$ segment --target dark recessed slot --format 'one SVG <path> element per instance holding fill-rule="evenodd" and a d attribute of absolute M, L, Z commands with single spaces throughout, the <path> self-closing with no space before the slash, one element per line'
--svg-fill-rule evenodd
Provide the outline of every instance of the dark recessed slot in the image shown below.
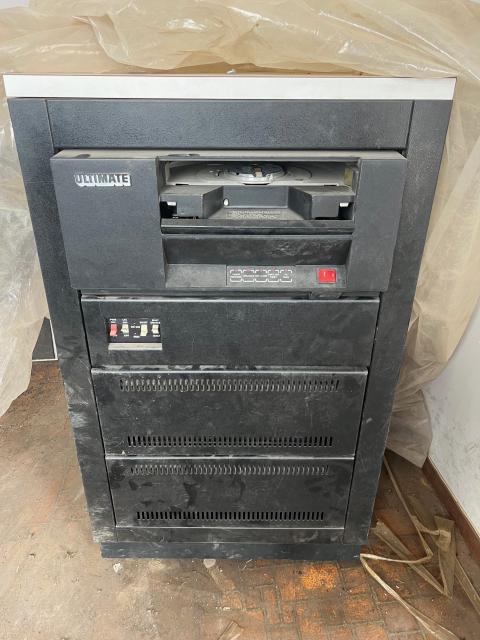
<path fill-rule="evenodd" d="M 347 202 L 343 203 L 338 203 L 338 213 L 335 219 L 343 221 L 353 220 L 353 212 L 354 206 L 352 202 Z M 313 220 L 320 221 L 320 220 L 325 221 L 331 219 L 321 215 L 316 216 L 312 218 Z"/>
<path fill-rule="evenodd" d="M 195 215 L 192 211 L 192 215 L 186 215 L 178 216 L 178 206 L 176 202 L 160 202 L 160 211 L 162 220 L 191 220 L 195 221 L 200 219 L 203 216 L 199 215 Z"/>
<path fill-rule="evenodd" d="M 351 238 L 350 234 L 300 235 L 287 235 L 281 234 L 264 235 L 222 234 L 191 235 L 187 234 L 169 235 L 164 236 L 164 244 L 166 259 L 169 264 L 206 264 L 271 266 L 308 265 L 345 265 L 350 248 Z"/>
<path fill-rule="evenodd" d="M 177 218 L 177 204 L 172 202 L 172 204 L 165 202 L 161 202 L 160 205 L 161 217 L 167 219 Z"/>

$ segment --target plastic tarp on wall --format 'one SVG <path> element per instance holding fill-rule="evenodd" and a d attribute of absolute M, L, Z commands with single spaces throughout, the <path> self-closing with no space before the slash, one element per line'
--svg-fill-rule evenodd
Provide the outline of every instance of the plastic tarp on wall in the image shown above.
<path fill-rule="evenodd" d="M 358 74 L 425 77 L 458 76 L 455 102 L 410 325 L 405 360 L 398 389 L 388 446 L 418 464 L 423 464 L 432 436 L 420 389 L 441 371 L 459 342 L 480 294 L 480 200 L 478 184 L 480 167 L 480 4 L 466 0 L 343 0 L 237 0 L 178 0 L 174 3 L 99 0 L 35 0 L 26 8 L 0 11 L 0 72 L 124 73 L 157 72 L 237 72 Z M 5 104 L 0 114 L 0 212 L 2 216 L 0 236 L 0 415 L 28 385 L 31 352 L 46 308 L 30 225 Z"/>

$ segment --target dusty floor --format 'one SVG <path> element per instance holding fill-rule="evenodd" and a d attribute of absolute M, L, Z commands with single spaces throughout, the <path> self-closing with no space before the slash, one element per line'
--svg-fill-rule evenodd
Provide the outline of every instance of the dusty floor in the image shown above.
<path fill-rule="evenodd" d="M 277 561 L 219 561 L 209 568 L 200 560 L 102 560 L 97 546 L 91 540 L 84 499 L 58 371 L 54 364 L 36 364 L 29 389 L 0 421 L 0 639 L 5 640 L 138 640 L 158 638 L 165 640 L 228 640 L 233 637 L 248 640 L 418 640 L 427 638 L 413 618 L 367 577 L 358 563 L 316 563 Z M 458 586 L 453 601 L 439 596 L 406 567 L 390 565 L 380 571 L 396 589 L 421 609 L 467 640 L 480 639 L 480 621 Z M 414 550 L 415 544 L 411 530 L 387 478 L 383 477 L 375 511 Z M 443 510 L 420 472 L 397 458 L 394 468 L 404 491 L 418 494 L 437 514 Z M 478 589 L 480 582 L 480 571 L 459 539 L 459 557 Z M 232 621 L 242 629 L 239 637 L 226 630 Z M 384 551 L 373 539 L 374 550 Z"/>

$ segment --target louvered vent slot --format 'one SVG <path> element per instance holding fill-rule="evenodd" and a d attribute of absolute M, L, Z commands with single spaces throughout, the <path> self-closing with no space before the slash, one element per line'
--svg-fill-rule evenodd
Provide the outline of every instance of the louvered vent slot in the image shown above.
<path fill-rule="evenodd" d="M 334 441 L 333 436 L 240 436 L 234 435 L 230 436 L 186 435 L 182 436 L 172 435 L 142 435 L 136 434 L 127 436 L 127 443 L 130 448 L 148 448 L 152 447 L 165 448 L 223 447 L 230 448 L 240 447 L 245 448 L 305 448 L 332 447 Z"/>
<path fill-rule="evenodd" d="M 287 512 L 277 511 L 169 511 L 138 511 L 136 514 L 137 521 L 147 524 L 158 521 L 177 522 L 185 521 L 190 522 L 195 521 L 210 522 L 214 521 L 243 522 L 247 521 L 252 522 L 266 521 L 273 522 L 289 522 L 293 521 L 302 522 L 321 522 L 324 518 L 324 512 L 314 511 L 289 511 Z"/>
<path fill-rule="evenodd" d="M 269 393 L 323 393 L 338 392 L 341 383 L 340 378 L 333 376 L 308 376 L 269 378 L 261 376 L 251 377 L 183 377 L 167 376 L 145 377 L 133 376 L 120 378 L 119 383 L 121 392 L 246 392 Z"/>
<path fill-rule="evenodd" d="M 267 476 L 324 476 L 328 474 L 329 469 L 328 465 L 284 464 L 277 464 L 221 463 L 166 463 L 162 464 L 141 464 L 130 467 L 131 476 L 159 476 L 180 475 L 184 476 L 199 475 L 213 476 L 218 475 Z"/>

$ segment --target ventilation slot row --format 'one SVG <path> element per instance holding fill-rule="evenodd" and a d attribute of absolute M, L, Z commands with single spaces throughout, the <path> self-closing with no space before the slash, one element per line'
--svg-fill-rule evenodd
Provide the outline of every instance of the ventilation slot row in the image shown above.
<path fill-rule="evenodd" d="M 293 476 L 322 476 L 327 475 L 329 469 L 328 465 L 308 465 L 302 464 L 286 465 L 278 464 L 274 465 L 270 464 L 214 463 L 193 463 L 189 464 L 179 463 L 166 463 L 164 464 L 140 464 L 130 467 L 130 474 L 133 476 L 159 476 L 180 475 L 184 476 L 199 475 L 213 476 L 216 475 L 237 475 L 276 476 L 280 475 Z"/>
<path fill-rule="evenodd" d="M 223 521 L 258 522 L 262 521 L 277 522 L 287 522 L 292 521 L 305 522 L 324 521 L 324 512 L 314 511 L 291 511 L 287 512 L 275 511 L 231 511 L 227 512 L 219 511 L 138 511 L 136 514 L 137 521 L 149 523 L 155 521 L 179 522 L 182 521 Z"/>
<path fill-rule="evenodd" d="M 120 378 L 119 383 L 121 392 L 246 392 L 269 393 L 320 393 L 337 392 L 340 386 L 340 379 L 334 376 L 322 377 L 293 377 L 287 378 L 281 377 L 275 378 L 253 377 L 230 378 L 224 377 L 190 377 L 158 376 L 156 377 L 128 377 Z"/>
<path fill-rule="evenodd" d="M 230 448 L 239 447 L 248 447 L 253 448 L 266 447 L 295 448 L 308 447 L 312 448 L 319 447 L 332 447 L 334 441 L 333 436 L 227 436 L 189 435 L 181 436 L 159 435 L 127 435 L 127 442 L 129 448 L 143 448 L 156 447 L 163 448 L 186 447 L 226 447 Z"/>

